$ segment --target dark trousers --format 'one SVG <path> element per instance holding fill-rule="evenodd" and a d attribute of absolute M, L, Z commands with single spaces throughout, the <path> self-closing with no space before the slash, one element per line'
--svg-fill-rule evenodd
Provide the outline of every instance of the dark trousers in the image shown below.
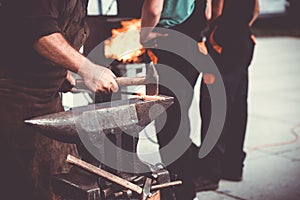
<path fill-rule="evenodd" d="M 208 43 L 210 54 L 217 66 L 221 74 L 224 83 L 227 103 L 227 111 L 224 126 L 218 142 L 210 153 L 205 158 L 200 161 L 201 174 L 216 177 L 218 178 L 224 174 L 242 175 L 243 164 L 246 154 L 243 150 L 246 130 L 248 109 L 247 111 L 248 75 L 248 68 L 251 62 L 254 48 L 254 44 L 250 37 L 245 40 L 239 48 L 228 48 L 224 47 L 221 54 L 216 53 Z M 201 137 L 203 141 L 210 123 L 211 111 L 211 101 L 208 90 L 208 86 L 203 83 L 201 87 L 201 101 L 200 105 L 202 121 Z"/>
<path fill-rule="evenodd" d="M 172 54 L 172 53 L 160 51 L 155 51 L 155 52 L 159 59 L 159 63 L 167 66 L 157 65 L 157 69 L 160 76 L 160 84 L 159 88 L 160 94 L 166 95 L 174 97 L 174 103 L 167 111 L 165 116 L 158 117 L 156 121 L 156 127 L 158 135 L 158 141 L 160 148 L 160 152 L 163 163 L 167 164 L 167 168 L 172 174 L 176 174 L 178 179 L 183 180 L 183 185 L 175 188 L 176 199 L 193 199 L 195 195 L 194 189 L 191 180 L 192 177 L 188 151 L 191 141 L 189 137 L 190 133 L 188 114 L 188 110 L 192 100 L 193 94 L 193 88 L 199 74 L 188 62 L 178 56 Z M 182 75 L 181 79 L 176 77 L 173 73 Z M 169 70 L 174 72 L 168 73 Z"/>

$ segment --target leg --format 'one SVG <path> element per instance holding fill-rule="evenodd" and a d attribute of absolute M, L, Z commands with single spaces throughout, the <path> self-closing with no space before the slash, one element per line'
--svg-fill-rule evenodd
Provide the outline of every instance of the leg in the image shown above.
<path fill-rule="evenodd" d="M 160 93 L 166 95 L 175 97 L 174 103 L 167 111 L 167 118 L 165 122 L 161 117 L 156 120 L 156 124 L 158 132 L 158 141 L 160 146 L 162 161 L 169 164 L 169 158 L 173 156 L 176 149 L 187 149 L 191 142 L 189 138 L 190 130 L 188 116 L 188 109 L 193 96 L 193 87 L 199 74 L 194 70 L 192 66 L 190 67 L 188 62 L 179 57 L 167 52 L 156 52 L 159 58 L 159 62 L 173 68 L 181 75 L 183 75 L 184 79 L 188 83 L 182 83 L 170 74 L 167 77 L 165 70 L 166 66 L 157 67 L 160 77 L 160 81 L 163 85 L 160 86 Z M 177 174 L 179 179 L 183 180 L 183 185 L 178 187 L 175 192 L 177 199 L 193 199 L 195 195 L 191 180 L 191 176 L 188 162 L 188 153 L 181 152 L 181 156 L 169 165 L 168 168 L 171 172 Z M 174 81 L 176 86 L 174 88 Z M 175 136 L 176 140 L 174 141 Z"/>
<path fill-rule="evenodd" d="M 243 149 L 244 141 L 246 132 L 247 116 L 247 95 L 248 75 L 247 71 L 241 75 L 241 79 L 240 83 L 241 87 L 239 87 L 238 91 L 230 108 L 230 112 L 228 114 L 228 122 L 226 139 L 225 144 L 226 142 L 226 150 L 224 156 L 222 160 L 223 166 L 223 172 L 222 174 L 223 178 L 240 180 L 242 176 L 243 162 L 245 158 L 246 154 Z"/>
<path fill-rule="evenodd" d="M 222 160 L 223 166 L 223 172 L 222 177 L 229 180 L 238 181 L 242 179 L 243 165 L 246 154 L 243 149 L 246 130 L 248 111 L 247 99 L 248 95 L 248 68 L 251 62 L 253 54 L 254 47 L 254 43 L 250 39 L 244 43 L 245 45 L 240 54 L 240 59 L 236 61 L 239 67 L 234 73 L 233 71 L 234 77 L 232 80 L 233 85 L 239 85 L 235 92 L 235 90 L 231 90 L 232 86 L 228 89 L 229 93 L 233 98 L 230 98 L 231 102 L 229 106 L 230 111 L 228 114 L 228 121 L 229 121 L 227 126 L 225 143 L 226 149 L 224 156 Z"/>

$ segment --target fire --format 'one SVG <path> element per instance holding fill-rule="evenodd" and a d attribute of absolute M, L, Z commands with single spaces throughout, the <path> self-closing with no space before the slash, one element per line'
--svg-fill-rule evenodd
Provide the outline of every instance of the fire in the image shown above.
<path fill-rule="evenodd" d="M 132 19 L 134 20 L 122 21 L 121 23 L 122 27 L 117 29 L 113 29 L 112 32 L 112 37 L 104 42 L 105 46 L 104 52 L 105 50 L 105 56 L 108 58 L 112 58 L 125 63 L 128 62 L 128 63 L 133 62 L 138 62 L 139 60 L 139 56 L 140 56 L 145 53 L 145 50 L 139 41 L 140 35 L 141 24 L 141 20 L 139 19 Z"/>
<path fill-rule="evenodd" d="M 153 63 L 156 64 L 158 63 L 158 57 L 152 52 L 154 51 L 148 50 L 147 49 L 147 53 Z"/>

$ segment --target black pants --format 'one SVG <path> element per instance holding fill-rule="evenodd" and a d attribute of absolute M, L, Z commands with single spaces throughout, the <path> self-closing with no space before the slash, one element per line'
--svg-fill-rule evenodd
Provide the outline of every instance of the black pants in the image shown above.
<path fill-rule="evenodd" d="M 160 94 L 166 95 L 174 97 L 174 103 L 167 111 L 167 116 L 158 117 L 156 121 L 156 127 L 158 135 L 158 141 L 160 148 L 160 153 L 163 161 L 167 166 L 168 170 L 173 174 L 177 174 L 179 179 L 183 180 L 183 185 L 176 188 L 176 199 L 193 199 L 195 195 L 191 179 L 189 159 L 188 149 L 191 144 L 191 141 L 189 137 L 190 133 L 188 114 L 188 110 L 192 100 L 193 94 L 193 88 L 199 74 L 189 63 L 182 58 L 171 53 L 163 51 L 155 51 L 155 52 L 159 59 L 159 63 L 164 65 L 157 65 L 157 69 L 160 76 L 160 84 L 159 88 Z M 173 73 L 182 77 L 180 78 L 176 77 Z"/>
<path fill-rule="evenodd" d="M 227 109 L 225 121 L 221 136 L 218 142 L 210 153 L 205 158 L 200 161 L 200 174 L 213 176 L 218 178 L 224 174 L 242 175 L 243 164 L 246 154 L 243 150 L 247 121 L 247 111 L 248 75 L 248 68 L 251 62 L 254 48 L 254 43 L 249 37 L 238 50 L 235 48 L 223 48 L 223 52 L 219 54 L 214 51 L 212 47 L 208 44 L 211 56 L 217 65 L 224 83 L 227 103 Z M 210 123 L 211 111 L 211 101 L 208 90 L 208 86 L 203 83 L 201 87 L 201 101 L 200 105 L 202 121 L 201 137 L 203 141 Z"/>

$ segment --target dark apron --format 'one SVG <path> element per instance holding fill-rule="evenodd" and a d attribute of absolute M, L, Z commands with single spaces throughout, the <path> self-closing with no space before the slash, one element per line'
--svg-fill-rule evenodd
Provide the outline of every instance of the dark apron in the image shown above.
<path fill-rule="evenodd" d="M 40 200 L 47 200 L 56 199 L 52 192 L 50 181 L 51 175 L 54 174 L 68 171 L 70 166 L 66 165 L 65 161 L 67 154 L 77 155 L 76 145 L 71 144 L 67 144 L 52 140 L 34 131 L 23 123 L 24 120 L 37 116 L 63 111 L 63 109 L 58 91 L 65 78 L 66 70 L 56 66 L 48 61 L 44 61 L 46 67 L 53 67 L 53 80 L 47 85 L 43 78 L 39 80 L 18 80 L 8 74 L 7 78 L 0 78 L 0 149 L 2 161 L 0 167 L 1 198 L 13 200 L 17 199 Z M 86 0 L 70 0 L 65 2 L 58 22 L 64 36 L 67 40 L 75 49 L 79 49 L 87 37 L 86 25 L 83 19 L 86 14 Z M 48 73 L 32 72 L 38 77 L 39 73 L 45 77 Z M 52 5 L 58 5 L 60 0 L 54 0 Z"/>

